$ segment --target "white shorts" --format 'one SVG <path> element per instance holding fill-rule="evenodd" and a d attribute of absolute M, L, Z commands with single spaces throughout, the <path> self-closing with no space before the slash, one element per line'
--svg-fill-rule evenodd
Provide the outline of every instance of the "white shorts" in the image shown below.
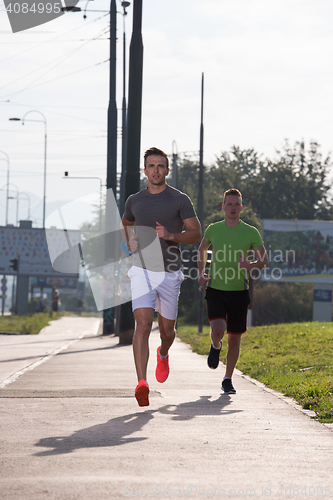
<path fill-rule="evenodd" d="M 128 272 L 128 275 L 131 280 L 132 302 L 132 309 L 133 311 L 139 308 L 152 308 L 157 311 L 160 315 L 167 319 L 176 320 L 177 316 L 178 300 L 181 284 L 184 279 L 184 276 L 181 270 L 172 273 L 166 272 L 157 272 L 151 271 L 134 266 L 132 266 Z"/>

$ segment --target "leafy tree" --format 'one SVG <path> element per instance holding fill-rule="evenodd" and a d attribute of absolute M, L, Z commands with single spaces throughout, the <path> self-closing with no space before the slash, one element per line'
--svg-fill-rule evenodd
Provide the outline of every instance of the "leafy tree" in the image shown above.
<path fill-rule="evenodd" d="M 238 147 L 231 148 L 231 153 L 224 152 L 217 158 L 216 162 L 207 173 L 210 178 L 209 184 L 211 188 L 210 194 L 217 202 L 218 196 L 213 197 L 220 184 L 222 191 L 231 187 L 236 187 L 242 192 L 244 203 L 250 205 L 256 214 L 261 218 L 292 219 L 296 218 L 313 220 L 317 219 L 332 220 L 333 211 L 329 193 L 330 187 L 328 176 L 332 163 L 330 157 L 322 158 L 319 143 L 312 141 L 307 152 L 303 142 L 296 142 L 292 148 L 287 140 L 281 150 L 277 151 L 277 156 L 274 160 L 268 159 L 263 160 L 254 150 L 242 150 Z"/>
<path fill-rule="evenodd" d="M 261 230 L 261 218 L 282 219 L 313 219 L 333 220 L 333 207 L 330 190 L 329 174 L 332 164 L 330 156 L 323 158 L 317 141 L 311 141 L 307 150 L 303 141 L 297 142 L 291 147 L 286 140 L 281 149 L 277 151 L 274 159 L 265 158 L 253 149 L 243 149 L 234 145 L 229 152 L 223 151 L 216 158 L 214 164 L 205 167 L 204 180 L 204 210 L 205 216 L 203 231 L 211 223 L 223 219 L 222 204 L 224 191 L 230 188 L 237 188 L 242 192 L 244 207 L 241 218 L 245 221 Z M 198 162 L 185 158 L 179 163 L 178 178 L 178 188 L 190 196 L 196 209 L 198 192 Z M 83 234 L 85 253 L 93 267 L 101 262 L 104 245 L 100 244 L 98 237 L 99 231 L 99 221 L 96 211 L 96 220 L 91 224 L 84 224 L 81 229 Z M 180 315 L 186 316 L 188 320 L 196 321 L 197 309 L 198 285 L 196 279 L 190 279 L 183 283 L 179 306 Z M 300 298 L 298 308 L 304 310 L 301 317 L 308 319 L 311 306 L 309 291 L 303 295 L 303 284 L 299 287 L 289 286 L 293 293 L 299 292 Z M 264 288 L 265 283 L 256 285 L 262 292 L 262 297 L 270 295 Z M 146 177 L 141 180 L 141 189 L 147 186 Z M 286 291 L 288 287 L 281 287 L 281 293 Z M 182 248 L 192 250 L 194 245 Z M 262 313 L 258 310 L 257 320 Z M 192 262 L 192 267 L 196 268 L 196 263 Z M 270 315 L 272 322 L 277 321 Z M 304 309 L 299 305 L 304 303 Z M 278 288 L 282 284 L 275 284 Z"/>
<path fill-rule="evenodd" d="M 316 219 L 333 220 L 333 208 L 330 195 L 329 171 L 332 165 L 330 155 L 323 159 L 318 142 L 312 141 L 306 151 L 304 142 L 296 142 L 292 148 L 286 140 L 281 150 L 277 151 L 274 159 L 265 159 L 252 149 L 243 149 L 233 146 L 230 152 L 222 152 L 216 159 L 214 164 L 205 168 L 204 183 L 204 202 L 205 220 L 203 230 L 211 223 L 223 219 L 222 203 L 224 191 L 230 188 L 237 188 L 242 192 L 244 207 L 241 218 L 246 222 L 261 230 L 261 218 L 286 219 Z M 274 295 L 279 313 L 278 317 L 270 311 L 267 318 L 264 313 L 265 308 L 257 308 L 257 323 L 263 322 L 292 321 L 311 318 L 311 293 L 305 284 L 274 284 L 256 283 L 255 288 L 260 296 L 260 304 L 265 296 L 266 303 L 272 304 L 271 296 Z M 196 207 L 198 187 L 198 163 L 186 160 L 179 167 L 179 188 L 190 196 Z M 182 287 L 179 312 L 186 320 L 196 322 L 197 312 L 197 282 L 189 279 Z M 297 310 L 291 315 L 289 304 L 294 304 L 290 297 L 294 294 L 297 299 Z"/>

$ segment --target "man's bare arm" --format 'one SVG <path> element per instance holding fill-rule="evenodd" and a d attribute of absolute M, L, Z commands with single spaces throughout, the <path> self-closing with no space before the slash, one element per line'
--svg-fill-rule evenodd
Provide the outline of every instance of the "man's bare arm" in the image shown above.
<path fill-rule="evenodd" d="M 256 261 L 249 262 L 245 257 L 240 257 L 239 262 L 240 267 L 246 269 L 250 271 L 253 269 L 257 269 L 259 270 L 264 268 L 268 266 L 269 265 L 269 261 L 267 253 L 265 248 L 263 244 L 261 246 L 254 249 L 253 249 L 257 257 Z"/>
<path fill-rule="evenodd" d="M 128 221 L 123 215 L 121 226 L 121 231 L 123 238 L 126 243 L 126 244 L 131 252 L 135 252 L 136 251 L 138 246 L 137 237 L 135 234 L 134 228 L 135 222 L 133 221 L 134 222 Z"/>
<path fill-rule="evenodd" d="M 156 225 L 156 232 L 159 237 L 169 241 L 174 241 L 179 243 L 188 244 L 192 244 L 199 243 L 201 239 L 202 232 L 200 223 L 197 217 L 194 217 L 183 220 L 186 230 L 178 233 L 173 233 L 169 232 L 166 228 L 157 222 Z"/>
<path fill-rule="evenodd" d="M 207 258 L 207 250 L 211 244 L 206 242 L 205 238 L 203 238 L 199 246 L 198 251 L 198 259 L 197 263 L 198 269 L 199 284 L 203 286 L 209 281 L 209 279 L 208 275 L 204 272 L 205 270 L 205 266 Z"/>

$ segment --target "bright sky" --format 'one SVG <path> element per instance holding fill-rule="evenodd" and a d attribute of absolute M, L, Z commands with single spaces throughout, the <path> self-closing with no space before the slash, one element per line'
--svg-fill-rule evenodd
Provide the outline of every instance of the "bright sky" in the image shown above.
<path fill-rule="evenodd" d="M 201 73 L 205 74 L 204 125 L 204 162 L 209 165 L 222 150 L 229 150 L 232 145 L 253 149 L 271 158 L 287 137 L 290 141 L 315 139 L 321 144 L 323 154 L 327 155 L 331 148 L 331 126 L 333 106 L 333 69 L 332 65 L 333 39 L 333 1 L 328 0 L 143 0 L 144 81 L 142 127 L 142 153 L 153 144 L 171 154 L 172 142 L 176 140 L 178 152 L 197 151 L 199 147 Z M 0 104 L 1 108 L 0 151 L 9 154 L 13 197 L 16 190 L 30 195 L 34 225 L 41 226 L 43 188 L 44 122 L 28 122 L 28 118 L 43 120 L 39 113 L 30 113 L 24 126 L 19 122 L 8 121 L 12 117 L 21 117 L 30 110 L 42 111 L 47 121 L 47 215 L 57 208 L 56 202 L 71 201 L 99 189 L 99 180 L 71 180 L 62 178 L 65 170 L 71 175 L 100 177 L 104 185 L 106 174 L 106 143 L 109 71 L 108 65 L 109 49 L 108 31 L 109 21 L 107 12 L 87 12 L 87 20 L 83 19 L 82 13 L 70 13 L 36 28 L 12 34 L 4 4 L 0 4 Z M 123 16 L 118 13 L 118 82 L 117 95 L 119 127 L 121 126 Z M 110 0 L 96 0 L 77 4 L 83 9 L 109 11 Z M 26 195 L 21 194 L 18 219 L 27 218 Z M 132 28 L 132 4 L 125 19 L 128 45 Z M 7 163 L 0 159 L 0 187 L 5 188 Z M 1 226 L 5 223 L 5 195 L 0 190 Z M 9 223 L 16 222 L 16 202 L 10 199 Z M 74 228 L 87 217 L 84 209 L 81 216 L 69 221 L 69 227 Z M 120 170 L 121 145 L 119 136 L 118 157 Z"/>

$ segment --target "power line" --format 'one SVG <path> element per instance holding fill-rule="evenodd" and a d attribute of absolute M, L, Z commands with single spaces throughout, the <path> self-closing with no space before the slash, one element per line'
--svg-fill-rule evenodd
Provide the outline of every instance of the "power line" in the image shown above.
<path fill-rule="evenodd" d="M 12 99 L 18 96 L 18 95 L 32 87 L 33 84 L 39 80 L 44 76 L 53 70 L 53 69 L 61 64 L 79 50 L 86 46 L 89 43 L 95 39 L 96 37 L 82 44 L 78 47 L 65 54 L 62 55 L 46 64 L 46 66 L 50 65 L 56 61 L 59 61 L 41 75 L 36 78 L 35 80 L 19 91 L 8 94 L 2 97 L 3 99 L 8 96 L 12 96 L 11 100 Z M 0 86 L 0 90 L 1 90 L 26 77 L 32 74 L 41 69 L 41 66 L 27 74 L 23 77 L 18 78 L 15 80 L 1 87 Z"/>
<path fill-rule="evenodd" d="M 106 60 L 86 67 L 72 72 L 65 75 L 60 76 L 50 80 L 34 85 L 33 85 L 28 88 L 32 89 L 37 87 L 42 86 L 55 81 L 80 72 L 85 71 L 88 69 L 101 65 L 107 62 L 109 62 L 109 60 Z"/>
<path fill-rule="evenodd" d="M 58 40 L 54 42 L 54 43 L 62 43 L 75 42 L 79 42 L 88 40 L 90 39 L 86 39 L 82 38 L 80 39 L 70 39 Z M 13 45 L 18 44 L 16 45 L 22 44 L 26 45 L 28 44 L 35 43 L 34 41 L 14 42 L 11 41 L 11 45 Z M 96 41 L 103 40 L 103 41 L 108 40 L 110 39 L 108 38 L 96 38 Z M 0 46 L 1 44 L 5 45 L 8 45 L 8 42 L 1 42 L 0 40 Z M 10 56 L 9 58 L 2 60 L 5 61 L 8 59 L 12 59 L 10 58 L 15 57 L 18 55 L 13 55 L 15 56 Z M 48 41 L 50 42 L 42 42 L 45 43 L 53 43 L 52 41 Z M 32 50 L 34 47 L 30 49 L 27 50 Z M 24 53 L 25 51 L 21 52 Z M 1 60 L 0 63 L 2 62 Z"/>
<path fill-rule="evenodd" d="M 63 34 L 58 35 L 54 37 L 49 40 L 45 41 L 39 43 L 34 47 L 29 48 L 19 53 L 1 60 L 0 59 L 0 64 L 6 61 L 16 57 L 34 49 L 40 46 L 45 44 L 50 43 L 59 38 L 75 31 L 81 28 L 99 20 L 107 16 L 109 14 L 105 14 L 95 19 L 90 21 L 86 23 L 86 22 L 83 23 L 79 26 L 70 30 Z M 24 43 L 26 42 L 21 42 Z M 29 42 L 32 43 L 34 42 Z"/>

